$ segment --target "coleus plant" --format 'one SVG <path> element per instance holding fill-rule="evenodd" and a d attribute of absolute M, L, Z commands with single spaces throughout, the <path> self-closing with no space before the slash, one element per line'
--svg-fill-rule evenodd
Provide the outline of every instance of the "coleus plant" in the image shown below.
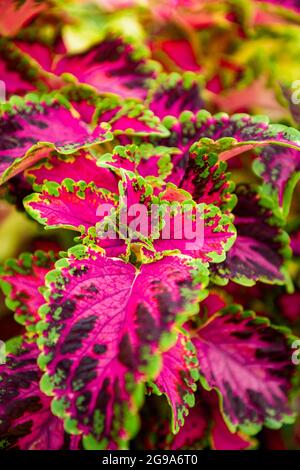
<path fill-rule="evenodd" d="M 0 442 L 3 449 L 128 449 L 133 441 L 142 448 L 182 449 L 187 448 L 245 449 L 257 446 L 255 435 L 264 428 L 277 429 L 295 419 L 290 399 L 297 370 L 292 361 L 294 336 L 289 329 L 267 318 L 267 311 L 257 313 L 232 301 L 227 284 L 249 288 L 260 283 L 292 286 L 287 264 L 298 244 L 298 233 L 293 237 L 292 248 L 285 229 L 293 192 L 300 173 L 300 133 L 295 129 L 270 122 L 263 116 L 215 114 L 206 111 L 199 77 L 192 73 L 160 73 L 160 65 L 149 59 L 149 52 L 122 38 L 111 34 L 84 53 L 68 54 L 58 37 L 51 43 L 39 43 L 34 26 L 30 34 L 11 33 L 0 39 L 2 79 L 10 83 L 9 100 L 2 105 L 0 127 L 0 176 L 6 196 L 22 187 L 23 207 L 28 215 L 47 230 L 71 231 L 75 238 L 68 250 L 26 252 L 5 262 L 1 269 L 1 287 L 22 331 L 21 337 L 8 341 L 6 363 L 0 366 Z M 251 160 L 256 181 L 236 184 L 228 169 L 234 158 Z M 164 408 L 161 421 L 151 419 L 151 399 Z M 144 218 L 129 210 L 125 223 L 121 216 L 124 208 L 144 207 Z M 178 230 L 189 219 L 189 232 Z M 192 236 L 200 223 L 201 239 Z M 152 208 L 157 207 L 159 217 L 153 217 Z M 28 12 L 38 13 L 31 3 Z M 22 58 L 21 67 L 14 57 Z"/>

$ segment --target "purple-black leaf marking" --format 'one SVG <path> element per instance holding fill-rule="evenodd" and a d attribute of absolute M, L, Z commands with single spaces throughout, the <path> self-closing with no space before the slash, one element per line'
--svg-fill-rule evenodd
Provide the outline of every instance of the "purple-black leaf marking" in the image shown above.
<path fill-rule="evenodd" d="M 6 364 L 0 366 L 0 443 L 2 448 L 26 450 L 58 450 L 67 448 L 73 450 L 79 449 L 81 439 L 80 436 L 68 436 L 64 430 L 63 421 L 53 415 L 50 409 L 51 400 L 40 391 L 39 383 L 41 376 L 41 372 L 37 364 L 37 360 L 39 351 L 35 343 L 29 343 L 23 342 L 15 353 L 6 355 Z"/>

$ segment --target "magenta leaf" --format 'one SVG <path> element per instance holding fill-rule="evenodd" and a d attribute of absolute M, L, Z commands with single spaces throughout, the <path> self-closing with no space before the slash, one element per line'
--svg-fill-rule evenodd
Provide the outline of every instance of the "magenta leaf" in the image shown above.
<path fill-rule="evenodd" d="M 228 427 L 220 409 L 217 395 L 214 391 L 210 392 L 202 391 L 201 394 L 204 400 L 204 406 L 209 408 L 210 422 L 211 420 L 210 431 L 210 440 L 212 449 L 217 450 L 246 450 L 255 447 L 256 441 L 246 434 L 237 429 L 234 433 Z"/>
<path fill-rule="evenodd" d="M 254 172 L 263 179 L 263 184 L 262 189 L 267 196 L 271 196 L 282 209 L 283 216 L 287 216 L 289 211 L 294 189 L 300 178 L 300 153 L 298 150 L 270 145 L 261 151 L 257 159 L 254 163 Z M 300 142 L 300 135 L 297 137 Z"/>
<path fill-rule="evenodd" d="M 149 108 L 153 111 L 155 115 L 162 119 L 166 116 L 171 115 L 177 117 L 184 111 L 198 112 L 204 105 L 203 101 L 201 97 L 200 81 L 198 76 L 189 72 L 187 72 L 181 76 L 179 74 L 175 73 L 169 75 L 163 74 L 160 76 L 156 86 L 151 93 L 148 101 L 149 103 Z"/>
<path fill-rule="evenodd" d="M 66 156 L 53 151 L 48 159 L 41 161 L 35 166 L 26 171 L 26 176 L 29 182 L 31 182 L 35 190 L 40 190 L 47 181 L 51 181 L 61 184 L 66 177 L 66 175 L 75 182 L 84 181 L 88 184 L 93 183 L 98 187 L 106 189 L 114 193 L 118 193 L 118 180 L 115 174 L 107 168 L 99 168 L 97 165 L 97 160 L 89 154 L 81 150 L 80 152 Z"/>
<path fill-rule="evenodd" d="M 179 333 L 176 344 L 168 351 L 163 354 L 162 359 L 162 368 L 159 375 L 155 380 L 152 386 L 155 392 L 159 394 L 165 394 L 172 409 L 173 420 L 173 432 L 177 432 L 180 426 L 183 426 L 185 419 L 189 412 L 189 408 L 193 407 L 195 403 L 194 393 L 197 387 L 195 382 L 198 378 L 198 363 L 195 349 L 187 337 L 183 334 Z"/>
<path fill-rule="evenodd" d="M 151 82 L 157 75 L 157 64 L 149 60 L 147 51 L 142 48 L 136 48 L 130 43 L 125 41 L 121 38 L 112 36 L 105 38 L 102 42 L 83 53 L 66 56 L 59 60 L 54 71 L 58 75 L 64 74 L 73 75 L 78 81 L 93 86 L 99 93 L 112 93 L 117 94 L 123 98 L 133 98 L 144 99 Z"/>
<path fill-rule="evenodd" d="M 170 174 L 172 168 L 171 161 L 171 156 L 173 153 L 177 153 L 177 149 L 173 149 L 168 147 L 155 147 L 150 144 L 142 144 L 138 146 L 131 144 L 124 146 L 115 146 L 112 153 L 108 153 L 100 156 L 98 159 L 98 166 L 103 167 L 107 166 L 117 169 L 121 168 L 125 170 L 130 171 L 145 178 L 148 176 L 164 179 Z"/>
<path fill-rule="evenodd" d="M 211 430 L 211 440 L 212 448 L 216 450 L 247 450 L 254 447 L 255 443 L 248 435 L 239 431 L 233 432 L 230 431 L 219 409 L 217 404 L 213 409 L 213 416 Z"/>
<path fill-rule="evenodd" d="M 81 148 L 112 139 L 108 124 L 103 124 L 92 131 L 81 121 L 73 116 L 69 103 L 64 98 L 56 95 L 56 99 L 50 95 L 45 95 L 40 98 L 34 95 L 28 95 L 25 99 L 12 99 L 9 103 L 4 105 L 4 110 L 0 122 L 0 163 L 1 181 L 3 182 L 27 168 L 49 154 L 50 149 L 54 149 L 63 154 L 70 154 Z"/>
<path fill-rule="evenodd" d="M 230 179 L 231 174 L 227 172 L 227 164 L 219 159 L 218 154 L 214 152 L 207 152 L 206 148 L 200 143 L 195 143 L 190 147 L 189 158 L 185 170 L 180 183 L 181 188 L 189 192 L 197 203 L 213 204 L 224 210 L 232 209 L 236 202 L 236 198 L 233 192 L 235 184 Z"/>
<path fill-rule="evenodd" d="M 100 223 L 104 216 L 97 215 L 97 211 L 101 204 L 107 204 L 114 205 L 115 201 L 112 194 L 108 190 L 96 188 L 93 183 L 87 185 L 83 180 L 77 183 L 70 179 L 66 179 L 60 184 L 53 182 L 48 182 L 43 185 L 41 193 L 34 193 L 24 199 L 24 207 L 31 216 L 40 223 L 48 228 L 65 228 L 77 231 L 81 233 L 87 233 L 90 228 L 95 227 L 97 223 Z"/>
<path fill-rule="evenodd" d="M 66 428 L 72 433 L 80 430 L 85 434 L 84 441 L 86 447 L 115 448 L 124 448 L 128 439 L 137 431 L 136 412 L 142 401 L 144 380 L 152 380 L 159 371 L 159 349 L 163 341 L 165 346 L 174 340 L 174 327 L 183 323 L 188 316 L 195 313 L 199 299 L 203 293 L 203 282 L 194 282 L 191 268 L 183 258 L 169 257 L 151 264 L 143 264 L 139 270 L 119 259 L 106 258 L 98 248 L 79 245 L 69 251 L 69 257 L 57 264 L 57 269 L 47 276 L 48 291 L 48 303 L 39 311 L 44 318 L 40 328 L 42 336 L 40 344 L 44 351 L 39 362 L 45 366 L 45 373 L 42 383 L 43 390 L 55 397 L 52 407 L 58 415 L 66 418 Z"/>
<path fill-rule="evenodd" d="M 254 284 L 258 281 L 270 283 L 282 284 L 285 282 L 284 265 L 284 261 L 291 256 L 291 251 L 289 245 L 289 238 L 287 234 L 283 229 L 284 223 L 281 217 L 276 214 L 276 209 L 273 201 L 269 198 L 259 195 L 256 188 L 242 184 L 237 187 L 236 192 L 238 198 L 238 202 L 233 212 L 235 216 L 234 224 L 237 229 L 237 237 L 234 244 L 227 254 L 226 260 L 216 268 L 218 272 L 219 279 L 223 280 L 230 279 L 241 284 L 250 286 Z"/>
<path fill-rule="evenodd" d="M 177 39 L 170 38 L 158 42 L 158 50 L 161 57 L 162 62 L 165 62 L 168 68 L 169 68 L 171 61 L 171 68 L 175 67 L 185 71 L 199 72 L 202 69 L 199 65 L 197 57 L 195 51 L 194 51 L 190 41 L 187 39 Z"/>
<path fill-rule="evenodd" d="M 197 396 L 195 405 L 190 411 L 188 416 L 186 417 L 184 425 L 174 437 L 173 435 L 171 442 L 168 447 L 169 449 L 173 450 L 192 449 L 190 450 L 200 449 L 204 449 L 209 427 L 209 420 L 210 416 L 207 410 L 207 407 L 203 400 Z"/>
<path fill-rule="evenodd" d="M 112 131 L 115 136 L 125 135 L 129 136 L 133 135 L 140 136 L 156 135 L 162 137 L 168 136 L 169 134 L 168 130 L 160 123 L 160 119 L 150 110 L 142 104 L 132 100 L 127 99 L 122 101 L 118 98 L 110 97 L 99 101 L 96 116 L 99 121 L 109 122 Z"/>
<path fill-rule="evenodd" d="M 23 95 L 29 92 L 37 90 L 46 90 L 46 85 L 42 79 L 42 74 L 38 66 L 17 48 L 12 42 L 0 36 L 0 76 L 5 85 L 6 96 L 9 97 L 14 94 Z"/>
<path fill-rule="evenodd" d="M 33 254 L 29 253 L 24 253 L 17 259 L 13 259 L 7 260 L 4 266 L 0 270 L 0 279 L 1 287 L 6 296 L 6 302 L 8 307 L 15 311 L 15 319 L 20 323 L 30 328 L 36 324 L 40 319 L 38 315 L 38 309 L 44 303 L 44 299 L 39 290 L 44 284 L 44 279 L 47 272 L 53 269 L 57 257 L 53 252 L 45 253 L 41 251 L 37 251 Z"/>
<path fill-rule="evenodd" d="M 226 253 L 232 246 L 236 237 L 236 231 L 231 218 L 225 214 L 222 214 L 218 207 L 211 205 L 201 205 L 200 207 L 195 205 L 192 209 L 182 211 L 181 205 L 179 211 L 172 215 L 173 210 L 171 206 L 165 210 L 164 219 L 170 214 L 170 237 L 164 236 L 166 225 L 160 233 L 160 237 L 154 241 L 153 245 L 156 251 L 161 253 L 170 250 L 179 250 L 182 254 L 199 259 L 204 262 L 220 263 L 225 259 Z M 198 237 L 197 220 L 202 226 Z M 191 225 L 187 221 L 192 220 Z"/>
<path fill-rule="evenodd" d="M 243 312 L 241 307 L 233 306 L 217 313 L 193 334 L 192 340 L 197 351 L 201 377 L 201 382 L 206 390 L 216 389 L 220 397 L 220 405 L 227 423 L 233 432 L 238 426 L 250 432 L 257 431 L 262 424 L 273 427 L 285 422 L 291 422 L 292 416 L 288 404 L 288 394 L 290 387 L 290 382 L 294 369 L 291 360 L 291 349 L 286 334 L 275 327 L 271 327 L 268 320 L 262 317 L 255 317 L 254 312 Z"/>
<path fill-rule="evenodd" d="M 166 146 L 177 147 L 181 150 L 181 155 L 176 156 L 173 161 L 174 172 L 170 180 L 179 186 L 189 161 L 188 153 L 190 146 L 197 141 L 209 152 L 217 153 L 222 162 L 249 150 L 256 150 L 261 152 L 255 167 L 255 172 L 265 180 L 267 184 L 272 180 L 272 188 L 279 194 L 282 177 L 276 182 L 281 168 L 286 165 L 288 169 L 284 169 L 284 175 L 285 181 L 289 181 L 292 175 L 296 159 L 298 163 L 300 146 L 300 134 L 298 130 L 281 125 L 269 124 L 267 118 L 259 116 L 254 117 L 244 114 L 237 114 L 230 117 L 224 113 L 213 115 L 203 110 L 195 114 L 187 111 L 182 113 L 178 119 L 168 116 L 163 120 L 163 124 L 170 132 L 170 136 L 162 139 L 152 138 L 153 143 Z M 281 165 L 277 171 L 275 167 Z M 289 156 L 291 151 L 293 156 Z"/>
<path fill-rule="evenodd" d="M 113 95 L 107 96 L 100 95 L 92 88 L 87 85 L 82 84 L 78 85 L 73 84 L 60 89 L 60 93 L 64 95 L 80 115 L 80 118 L 89 124 L 99 125 L 99 123 L 110 123 L 112 133 L 116 136 L 126 135 L 131 136 L 135 135 L 140 136 L 154 135 L 161 136 L 167 136 L 169 131 L 161 124 L 159 118 L 152 113 L 147 107 L 133 99 L 122 99 L 118 96 Z"/>
<path fill-rule="evenodd" d="M 37 359 L 39 351 L 35 343 L 23 343 L 16 352 L 8 354 L 6 358 L 6 364 L 0 366 L 0 441 L 2 448 L 26 450 L 59 450 L 65 448 L 74 450 L 79 448 L 80 436 L 69 436 L 64 432 L 63 421 L 52 415 L 50 408 L 51 399 L 40 391 L 39 384 L 41 373 L 37 363 Z"/>

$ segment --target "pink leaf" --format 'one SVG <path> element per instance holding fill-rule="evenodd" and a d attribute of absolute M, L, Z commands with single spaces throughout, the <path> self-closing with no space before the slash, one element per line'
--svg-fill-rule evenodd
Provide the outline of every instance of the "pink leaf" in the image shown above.
<path fill-rule="evenodd" d="M 76 436 L 67 436 L 64 431 L 63 421 L 52 415 L 50 408 L 51 400 L 40 391 L 39 384 L 41 373 L 36 363 L 39 351 L 35 343 L 28 343 L 24 342 L 15 354 L 7 354 L 6 365 L 0 365 L 0 439 L 6 448 L 25 450 L 59 450 L 65 448 L 73 450 L 78 449 L 80 438 Z"/>
<path fill-rule="evenodd" d="M 112 138 L 107 126 L 99 126 L 93 131 L 89 130 L 85 123 L 74 117 L 69 104 L 60 98 L 56 99 L 48 96 L 42 97 L 40 103 L 35 96 L 30 95 L 30 97 L 18 100 L 14 105 L 15 100 L 4 106 L 8 109 L 2 115 L 0 122 L 0 170 L 3 182 L 15 175 L 49 154 L 49 149 L 56 149 L 59 153 L 66 154 L 73 153 L 77 150 Z"/>
<path fill-rule="evenodd" d="M 116 175 L 108 169 L 98 167 L 96 159 L 84 151 L 82 151 L 75 154 L 67 156 L 63 156 L 55 152 L 52 152 L 48 159 L 38 163 L 36 166 L 31 168 L 26 171 L 26 174 L 28 181 L 32 182 L 34 189 L 38 190 L 48 181 L 55 182 L 61 184 L 66 177 L 66 176 L 75 182 L 84 181 L 88 184 L 93 182 L 98 188 L 102 188 L 114 193 L 118 193 L 118 180 Z"/>
<path fill-rule="evenodd" d="M 163 339 L 165 343 L 175 326 L 181 324 L 196 308 L 202 285 L 193 283 L 190 266 L 182 258 L 168 257 L 154 263 L 143 265 L 139 270 L 121 260 L 104 257 L 99 249 L 79 245 L 70 251 L 69 257 L 57 265 L 58 269 L 48 275 L 48 303 L 40 312 L 44 316 L 43 335 L 43 345 L 44 353 L 40 359 L 47 369 L 43 381 L 43 389 L 56 397 L 53 406 L 61 416 L 70 416 L 72 430 L 79 429 L 89 436 L 84 438 L 86 447 L 117 448 L 126 446 L 127 439 L 135 432 L 137 407 L 141 406 L 141 396 L 145 379 L 157 375 L 159 362 L 159 347 Z"/>
<path fill-rule="evenodd" d="M 76 77 L 79 82 L 88 84 L 94 87 L 99 93 L 113 93 L 125 98 L 129 97 L 142 99 L 146 96 L 150 81 L 156 77 L 156 67 L 154 63 L 149 60 L 146 52 L 137 51 L 135 47 L 129 43 L 124 42 L 122 38 L 114 37 L 107 37 L 103 41 L 86 52 L 67 56 L 58 61 L 56 65 L 55 73 L 59 75 L 66 73 L 70 74 Z"/>
<path fill-rule="evenodd" d="M 233 212 L 235 216 L 234 223 L 237 230 L 237 238 L 234 244 L 228 253 L 225 261 L 217 267 L 218 277 L 222 279 L 231 279 L 241 284 L 248 285 L 252 285 L 258 281 L 275 284 L 283 284 L 285 281 L 284 273 L 282 269 L 285 260 L 290 257 L 289 238 L 287 234 L 283 229 L 284 223 L 281 217 L 276 214 L 276 207 L 274 203 L 270 198 L 259 195 L 255 187 L 240 184 L 235 191 L 239 200 Z"/>
<path fill-rule="evenodd" d="M 189 412 L 189 408 L 193 407 L 195 403 L 194 392 L 196 389 L 196 381 L 198 377 L 197 356 L 192 344 L 184 334 L 179 333 L 176 344 L 168 351 L 163 354 L 162 359 L 162 368 L 159 375 L 155 380 L 154 391 L 157 386 L 158 392 L 165 394 L 172 409 L 173 420 L 173 431 L 177 432 L 180 426 L 183 426 L 185 419 Z"/>
<path fill-rule="evenodd" d="M 47 272 L 53 269 L 55 261 L 57 257 L 53 252 L 45 253 L 41 251 L 37 251 L 33 254 L 27 253 L 22 254 L 18 259 L 7 260 L 0 272 L 1 278 L 1 287 L 7 298 L 7 305 L 15 311 L 15 318 L 18 322 L 27 326 L 35 325 L 40 319 L 37 312 L 40 306 L 44 304 L 44 298 L 38 289 L 44 285 L 44 279 Z"/>
<path fill-rule="evenodd" d="M 95 227 L 97 223 L 101 222 L 104 216 L 97 215 L 100 206 L 106 204 L 113 206 L 115 202 L 112 195 L 107 191 L 96 188 L 93 184 L 88 185 L 82 181 L 77 183 L 70 179 L 66 179 L 61 184 L 49 182 L 44 185 L 41 193 L 34 193 L 24 199 L 24 204 L 25 208 L 31 216 L 42 224 L 50 228 L 57 228 L 61 227 L 66 228 L 84 233 L 88 232 L 89 228 Z"/>
<path fill-rule="evenodd" d="M 273 426 L 287 421 L 291 418 L 291 414 L 288 403 L 288 395 L 293 368 L 291 361 L 291 351 L 285 334 L 270 326 L 268 320 L 261 317 L 256 318 L 252 312 L 242 312 L 241 307 L 233 306 L 216 314 L 194 333 L 192 340 L 196 348 L 200 367 L 201 381 L 206 389 L 216 389 L 220 395 L 220 401 L 226 421 L 233 432 L 239 426 L 246 427 L 266 425 Z"/>

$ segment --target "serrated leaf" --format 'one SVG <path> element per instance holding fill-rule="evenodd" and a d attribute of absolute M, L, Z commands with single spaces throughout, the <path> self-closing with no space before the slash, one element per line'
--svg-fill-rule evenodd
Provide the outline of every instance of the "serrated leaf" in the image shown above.
<path fill-rule="evenodd" d="M 104 190 L 95 187 L 92 183 L 88 185 L 81 180 L 77 183 L 70 179 L 65 179 L 61 184 L 50 182 L 44 184 L 40 193 L 34 193 L 24 199 L 24 207 L 31 216 L 40 223 L 48 228 L 66 228 L 84 233 L 88 232 L 89 228 L 94 227 L 105 217 L 98 215 L 98 210 L 101 205 L 109 204 L 109 206 L 114 206 L 115 200 L 109 191 Z"/>
<path fill-rule="evenodd" d="M 142 104 L 132 100 L 125 100 L 108 98 L 101 102 L 99 101 L 96 113 L 96 117 L 98 121 L 108 122 L 111 126 L 111 130 L 115 136 L 133 136 L 147 136 L 149 135 L 168 136 L 169 134 L 168 130 L 160 123 L 160 119 L 150 110 Z"/>
<path fill-rule="evenodd" d="M 210 432 L 210 441 L 213 450 L 247 450 L 255 447 L 256 443 L 254 439 L 238 430 L 233 432 L 229 429 L 220 410 L 217 394 L 214 392 L 210 392 L 210 393 L 202 391 L 201 394 L 204 399 L 204 406 L 210 407 L 210 417 L 211 421 Z"/>
<path fill-rule="evenodd" d="M 41 251 L 37 251 L 33 254 L 29 253 L 24 253 L 17 259 L 11 259 L 6 261 L 3 267 L 0 268 L 0 284 L 2 289 L 6 296 L 6 302 L 8 307 L 15 311 L 15 319 L 20 323 L 30 328 L 36 324 L 41 319 L 38 315 L 38 309 L 44 303 L 44 299 L 39 290 L 44 284 L 45 274 L 53 269 L 57 256 L 52 252 L 45 253 Z"/>
<path fill-rule="evenodd" d="M 87 153 L 83 151 L 81 151 L 72 155 L 64 156 L 56 152 L 52 152 L 48 159 L 44 160 L 27 170 L 25 174 L 29 182 L 31 182 L 35 190 L 40 190 L 44 184 L 48 181 L 54 182 L 60 184 L 65 180 L 66 176 L 75 182 L 84 181 L 88 184 L 92 183 L 99 188 L 104 188 L 116 194 L 118 190 L 118 178 L 113 172 L 105 168 L 99 168 L 97 165 L 97 160 Z"/>
<path fill-rule="evenodd" d="M 0 125 L 0 170 L 2 183 L 49 154 L 51 148 L 63 154 L 71 154 L 77 150 L 112 138 L 108 125 L 104 126 L 97 126 L 93 132 L 80 120 L 74 117 L 68 103 L 59 98 L 55 98 L 50 95 L 45 95 L 38 99 L 35 95 L 29 95 L 23 99 L 12 99 L 9 104 L 4 105 L 4 111 L 1 116 Z"/>
<path fill-rule="evenodd" d="M 276 212 L 276 208 L 273 201 L 269 198 L 260 195 L 255 187 L 241 184 L 236 188 L 236 194 L 238 198 L 238 202 L 233 212 L 235 216 L 234 223 L 237 230 L 237 237 L 235 243 L 229 251 L 225 261 L 217 267 L 218 276 L 222 279 L 230 279 L 241 284 L 248 285 L 254 285 L 257 281 L 275 284 L 283 284 L 285 281 L 285 276 L 283 271 L 284 263 L 291 255 L 291 251 L 289 247 L 289 238 L 287 234 L 283 229 L 284 223 L 282 219 Z"/>
<path fill-rule="evenodd" d="M 173 450 L 191 449 L 192 450 L 203 449 L 209 427 L 209 420 L 210 418 L 206 403 L 197 395 L 195 406 L 190 411 L 188 416 L 186 417 L 184 425 L 175 436 L 169 437 L 170 442 L 167 447 L 168 449 Z"/>
<path fill-rule="evenodd" d="M 174 170 L 170 180 L 179 186 L 189 161 L 188 152 L 191 145 L 198 141 L 209 152 L 214 152 L 218 154 L 220 160 L 224 161 L 244 152 L 255 150 L 259 151 L 259 159 L 255 167 L 256 173 L 264 179 L 266 185 L 271 185 L 275 197 L 280 197 L 282 178 L 288 192 L 284 197 L 290 201 L 289 193 L 295 184 L 292 173 L 295 169 L 295 164 L 299 161 L 300 141 L 300 133 L 295 129 L 276 124 L 269 124 L 268 119 L 262 116 L 251 117 L 245 114 L 238 114 L 230 116 L 224 113 L 213 115 L 203 110 L 195 114 L 188 112 L 183 112 L 178 119 L 167 117 L 163 120 L 163 124 L 170 132 L 170 136 L 162 139 L 152 138 L 153 143 L 173 147 L 177 147 L 181 150 L 181 154 L 175 156 L 172 161 Z M 281 179 L 276 182 L 281 170 L 286 165 Z"/>
<path fill-rule="evenodd" d="M 129 439 L 136 431 L 136 410 L 141 404 L 144 382 L 159 372 L 159 347 L 173 341 L 174 325 L 181 324 L 188 315 L 194 313 L 203 285 L 193 283 L 191 269 L 183 258 L 169 257 L 154 263 L 141 266 L 140 270 L 118 259 L 107 258 L 97 249 L 79 246 L 70 252 L 62 267 L 48 276 L 48 306 L 43 309 L 45 317 L 41 345 L 44 352 L 42 356 L 46 371 L 43 381 L 45 390 L 56 397 L 53 406 L 60 409 L 59 415 L 71 418 L 75 427 L 90 436 L 84 439 L 85 445 L 111 449 L 124 447 Z"/>
<path fill-rule="evenodd" d="M 272 197 L 282 210 L 284 216 L 288 215 L 294 189 L 300 178 L 300 153 L 298 150 L 280 147 L 272 145 L 267 147 L 260 152 L 258 157 L 253 166 L 255 173 L 262 178 L 263 182 L 262 188 L 262 192 L 268 196 Z"/>
<path fill-rule="evenodd" d="M 47 88 L 46 84 L 42 79 L 43 75 L 39 67 L 16 47 L 14 43 L 2 37 L 0 39 L 0 74 L 2 83 L 1 86 L 5 85 L 5 99 L 15 94 L 24 95 L 29 92 L 39 90 L 46 90 Z"/>
<path fill-rule="evenodd" d="M 201 141 L 192 145 L 189 153 L 189 157 L 186 168 L 182 176 L 180 183 L 180 187 L 189 192 L 197 203 L 215 204 L 223 210 L 231 209 L 235 205 L 236 198 L 233 192 L 235 186 L 233 182 L 230 178 L 231 174 L 227 172 L 227 163 L 220 160 L 216 152 L 209 152 L 202 146 Z"/>
<path fill-rule="evenodd" d="M 220 405 L 227 423 L 232 431 L 238 428 L 247 429 L 249 433 L 257 432 L 263 424 L 273 427 L 292 420 L 292 415 L 288 402 L 288 393 L 290 389 L 290 382 L 294 369 L 291 359 L 291 351 L 288 338 L 285 333 L 271 326 L 268 320 L 262 317 L 257 317 L 251 312 L 243 312 L 241 307 L 233 306 L 219 312 L 210 318 L 204 325 L 194 332 L 192 339 L 197 351 L 202 385 L 208 390 L 216 388 L 220 397 Z"/>
<path fill-rule="evenodd" d="M 168 74 L 161 74 L 149 96 L 148 101 L 149 108 L 161 119 L 169 115 L 177 117 L 184 111 L 198 112 L 204 105 L 201 95 L 201 90 L 198 76 L 190 72 L 186 72 L 182 76 L 176 73 Z"/>
<path fill-rule="evenodd" d="M 168 351 L 162 355 L 162 368 L 158 376 L 154 382 L 154 392 L 161 394 L 165 394 L 172 409 L 172 424 L 173 432 L 178 432 L 180 427 L 184 425 L 185 418 L 189 413 L 189 409 L 193 407 L 195 403 L 194 393 L 196 389 L 196 381 L 198 378 L 198 363 L 195 349 L 185 334 L 179 333 L 176 344 Z"/>
<path fill-rule="evenodd" d="M 179 210 L 173 214 L 172 206 L 165 208 L 163 219 L 170 220 L 170 223 L 166 224 L 161 231 L 158 239 L 154 240 L 153 245 L 156 251 L 161 253 L 170 250 L 178 250 L 183 254 L 193 258 L 197 258 L 205 262 L 219 263 L 225 259 L 226 253 L 232 246 L 236 237 L 236 231 L 234 226 L 230 217 L 222 213 L 216 206 L 203 204 L 195 206 L 191 205 L 189 210 L 182 211 L 180 206 Z M 168 232 L 168 227 L 170 227 L 170 234 L 166 235 Z"/>
<path fill-rule="evenodd" d="M 95 88 L 99 93 L 113 93 L 125 98 L 137 98 L 141 99 L 145 98 L 149 85 L 149 81 L 156 77 L 157 69 L 158 65 L 148 59 L 148 53 L 140 48 L 135 47 L 130 43 L 124 41 L 121 37 L 109 36 L 87 51 L 79 54 L 68 55 L 59 60 L 56 65 L 54 72 L 59 75 L 66 73 L 75 77 L 79 82 L 88 84 Z"/>
<path fill-rule="evenodd" d="M 134 145 L 130 144 L 125 146 L 115 146 L 112 153 L 109 153 L 102 155 L 98 158 L 98 167 L 111 167 L 117 169 L 123 169 L 140 175 L 144 178 L 148 176 L 157 177 L 164 179 L 170 174 L 172 168 L 171 161 L 171 156 L 173 153 L 177 153 L 177 149 L 174 149 L 166 147 L 155 147 L 149 144 Z"/>

